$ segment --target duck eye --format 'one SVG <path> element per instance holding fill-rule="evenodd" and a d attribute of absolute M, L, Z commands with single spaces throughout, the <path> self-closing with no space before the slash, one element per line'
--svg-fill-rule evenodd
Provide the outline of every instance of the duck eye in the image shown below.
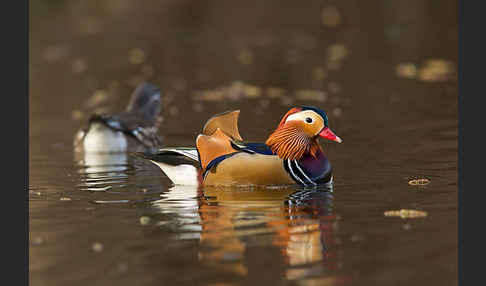
<path fill-rule="evenodd" d="M 309 117 L 308 117 L 305 119 L 306 123 L 312 123 L 313 121 L 313 119 Z"/>

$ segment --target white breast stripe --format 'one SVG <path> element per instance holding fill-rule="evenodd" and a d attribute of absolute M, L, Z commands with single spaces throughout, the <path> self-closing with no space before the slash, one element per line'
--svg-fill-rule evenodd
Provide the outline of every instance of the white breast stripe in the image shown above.
<path fill-rule="evenodd" d="M 313 181 L 311 180 L 301 168 L 295 159 L 294 162 L 298 169 L 303 175 L 307 180 L 315 186 L 318 185 Z"/>
<path fill-rule="evenodd" d="M 297 176 L 296 175 L 293 170 L 291 166 L 291 161 L 287 159 L 287 163 L 289 170 L 290 171 L 293 178 L 298 180 L 300 182 L 305 186 L 306 186 L 308 185 L 304 182 Z"/>

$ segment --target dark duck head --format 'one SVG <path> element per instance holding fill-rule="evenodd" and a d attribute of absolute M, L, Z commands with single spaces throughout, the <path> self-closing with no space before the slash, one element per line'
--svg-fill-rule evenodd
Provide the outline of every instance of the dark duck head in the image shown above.
<path fill-rule="evenodd" d="M 156 86 L 152 84 L 148 83 L 140 83 L 134 91 L 130 100 L 129 104 L 127 105 L 126 112 L 138 116 L 149 124 L 156 125 L 159 114 L 161 110 L 161 102 L 160 89 Z"/>
<path fill-rule="evenodd" d="M 341 143 L 342 141 L 339 137 L 335 135 L 328 125 L 328 118 L 326 113 L 322 110 L 318 108 L 309 106 L 301 106 L 290 109 L 282 119 L 277 128 L 269 137 L 265 143 L 270 147 L 273 152 L 283 159 L 295 160 L 299 160 L 308 155 L 317 158 L 322 151 L 318 141 L 319 138 L 324 138 L 336 142 Z"/>

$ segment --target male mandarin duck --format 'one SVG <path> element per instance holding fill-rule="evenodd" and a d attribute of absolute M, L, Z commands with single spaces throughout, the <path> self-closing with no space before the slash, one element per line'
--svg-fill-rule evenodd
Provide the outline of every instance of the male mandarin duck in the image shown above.
<path fill-rule="evenodd" d="M 305 186 L 315 186 L 332 182 L 332 174 L 330 162 L 323 152 L 318 142 L 319 137 L 325 138 L 335 142 L 342 143 L 341 139 L 333 133 L 329 127 L 326 113 L 319 108 L 308 106 L 294 107 L 286 113 L 276 129 L 268 138 L 265 143 L 244 143 L 239 133 L 237 123 L 240 110 L 226 112 L 214 116 L 207 121 L 196 140 L 196 148 L 163 148 L 154 153 L 147 152 L 134 154 L 151 161 L 160 167 L 175 185 L 196 185 L 201 184 L 205 186 L 252 185 L 290 185 L 297 184 Z"/>
<path fill-rule="evenodd" d="M 142 83 L 135 89 L 127 106 L 126 111 L 113 114 L 93 114 L 89 119 L 87 127 L 79 130 L 75 136 L 74 145 L 76 151 L 93 152 L 113 152 L 142 151 L 161 145 L 161 140 L 157 133 L 160 120 L 159 116 L 161 105 L 160 89 L 156 86 L 148 83 Z"/>

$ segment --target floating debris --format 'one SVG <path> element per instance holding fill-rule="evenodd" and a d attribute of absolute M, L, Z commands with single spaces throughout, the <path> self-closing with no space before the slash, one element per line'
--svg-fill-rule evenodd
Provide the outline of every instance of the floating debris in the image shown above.
<path fill-rule="evenodd" d="M 429 180 L 425 178 L 420 178 L 422 179 L 414 179 L 409 181 L 408 184 L 411 185 L 426 185 L 430 183 L 430 180 Z"/>
<path fill-rule="evenodd" d="M 342 44 L 333 44 L 328 48 L 327 53 L 327 68 L 330 70 L 337 70 L 341 68 L 342 62 L 347 56 L 349 53 L 348 49 Z"/>
<path fill-rule="evenodd" d="M 384 214 L 385 216 L 390 217 L 401 217 L 402 219 L 411 218 L 418 218 L 427 217 L 427 213 L 428 212 L 415 210 L 402 209 L 400 210 L 395 210 L 385 211 Z"/>
<path fill-rule="evenodd" d="M 72 201 L 72 198 L 68 197 L 62 197 L 61 196 L 60 201 Z"/>
<path fill-rule="evenodd" d="M 130 64 L 135 64 L 133 65 L 142 64 L 145 60 L 145 53 L 142 49 L 138 48 L 136 48 L 129 51 L 129 55 L 128 60 Z"/>
<path fill-rule="evenodd" d="M 151 218 L 146 216 L 141 216 L 139 220 L 141 225 L 148 225 L 150 222 Z"/>
<path fill-rule="evenodd" d="M 335 61 L 340 61 L 347 57 L 347 56 L 349 53 L 347 48 L 342 44 L 337 43 L 332 45 L 328 48 L 327 53 L 328 61 L 332 62 Z"/>
<path fill-rule="evenodd" d="M 263 93 L 262 88 L 257 86 L 244 83 L 240 81 L 235 81 L 229 85 L 218 88 L 214 90 L 208 90 L 198 91 L 194 92 L 193 98 L 196 100 L 205 101 L 218 101 L 226 98 L 231 100 L 236 101 L 246 98 L 257 98 L 261 97 Z"/>
<path fill-rule="evenodd" d="M 407 223 L 408 224 L 404 224 L 402 227 L 403 229 L 407 231 L 411 229 L 411 224 Z"/>
<path fill-rule="evenodd" d="M 411 63 L 402 63 L 397 65 L 395 71 L 397 75 L 398 76 L 404 78 L 412 79 L 416 77 L 417 75 L 417 68 L 415 64 Z"/>
<path fill-rule="evenodd" d="M 442 59 L 428 59 L 421 68 L 418 75 L 420 80 L 426 82 L 435 82 L 446 81 L 452 79 L 455 73 L 455 68 L 453 63 L 449 61 Z"/>
<path fill-rule="evenodd" d="M 92 250 L 95 252 L 100 252 L 104 250 L 104 248 L 103 244 L 99 242 L 96 242 L 92 244 Z"/>
<path fill-rule="evenodd" d="M 37 191 L 30 190 L 29 193 L 33 195 L 37 195 L 40 196 L 41 194 L 41 192 L 37 192 Z"/>
<path fill-rule="evenodd" d="M 332 27 L 336 27 L 341 21 L 341 17 L 339 12 L 336 7 L 330 6 L 331 7 L 326 7 L 322 9 L 321 14 L 321 21 L 325 26 Z"/>
<path fill-rule="evenodd" d="M 32 245 L 37 246 L 44 244 L 45 240 L 41 237 L 38 237 L 34 238 L 31 242 Z"/>
<path fill-rule="evenodd" d="M 246 97 L 250 98 L 254 98 L 262 96 L 261 95 L 261 88 L 257 87 L 258 86 L 249 85 L 245 85 L 245 93 Z"/>

